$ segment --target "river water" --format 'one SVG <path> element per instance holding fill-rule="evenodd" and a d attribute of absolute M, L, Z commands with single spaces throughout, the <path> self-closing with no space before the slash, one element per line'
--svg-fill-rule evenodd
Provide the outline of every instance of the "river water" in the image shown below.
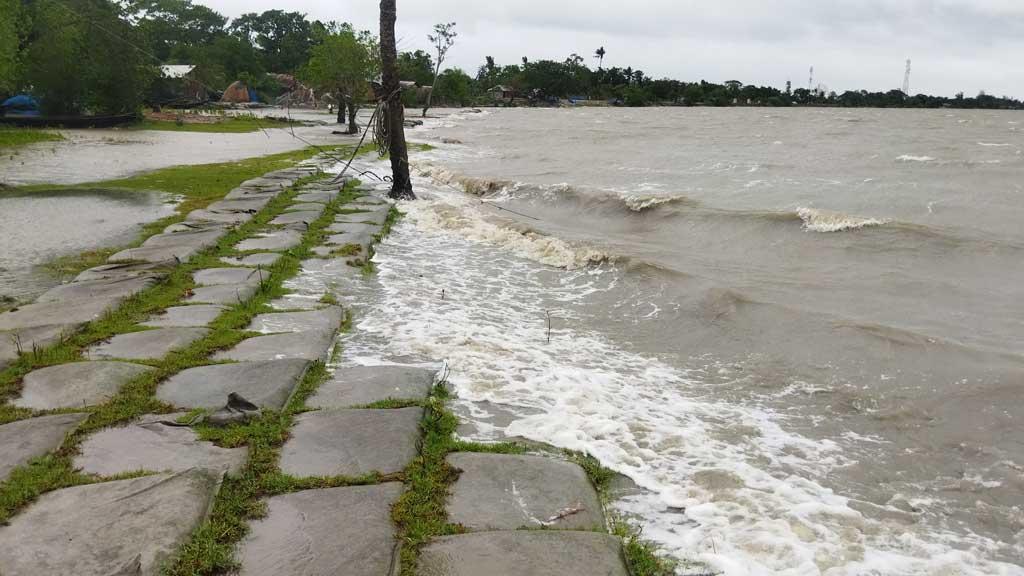
<path fill-rule="evenodd" d="M 1024 198 L 1024 116 L 1018 113 L 964 111 L 697 109 L 506 110 L 453 114 L 410 133 L 438 148 L 412 157 L 420 201 L 402 205 L 407 214 L 377 253 L 378 283 L 369 294 L 345 290 L 344 274 L 325 271 L 312 285 L 334 287 L 363 306 L 343 362 L 374 363 L 400 356 L 448 360 L 460 410 L 474 423 L 464 433 L 483 440 L 519 436 L 589 452 L 645 489 L 615 504 L 619 513 L 633 515 L 667 554 L 731 575 L 957 575 L 1024 574 Z"/>

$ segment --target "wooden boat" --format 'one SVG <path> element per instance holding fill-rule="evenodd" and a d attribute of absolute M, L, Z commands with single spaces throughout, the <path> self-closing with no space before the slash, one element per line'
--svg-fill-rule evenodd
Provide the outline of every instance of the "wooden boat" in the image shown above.
<path fill-rule="evenodd" d="M 22 115 L 13 114 L 0 116 L 0 126 L 35 127 L 91 128 L 106 128 L 135 122 L 139 120 L 138 114 L 131 114 L 100 116 L 56 116 Z"/>

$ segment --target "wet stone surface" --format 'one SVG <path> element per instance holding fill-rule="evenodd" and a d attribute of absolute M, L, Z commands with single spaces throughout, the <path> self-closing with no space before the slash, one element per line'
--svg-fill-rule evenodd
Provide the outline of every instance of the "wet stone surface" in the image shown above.
<path fill-rule="evenodd" d="M 191 304 L 219 304 L 231 306 L 247 301 L 259 290 L 259 282 L 248 282 L 240 284 L 200 287 L 193 289 L 192 295 L 184 301 Z"/>
<path fill-rule="evenodd" d="M 189 409 L 197 408 L 217 409 L 225 405 L 229 394 L 236 393 L 260 407 L 279 409 L 283 407 L 308 368 L 309 362 L 305 360 L 291 359 L 262 362 L 247 362 L 206 366 L 189 369 L 174 375 L 157 388 L 157 399 L 178 407 Z"/>
<path fill-rule="evenodd" d="M 41 326 L 0 332 L 0 370 L 17 360 L 19 353 L 31 353 L 33 349 L 41 349 L 54 345 L 75 332 L 77 327 L 58 324 L 56 325 Z"/>
<path fill-rule="evenodd" d="M 416 573 L 419 576 L 596 576 L 627 576 L 628 572 L 622 559 L 620 540 L 613 536 L 599 533 L 543 530 L 490 532 L 440 537 L 422 549 Z"/>
<path fill-rule="evenodd" d="M 234 474 L 240 471 L 247 461 L 248 451 L 245 447 L 231 449 L 218 447 L 209 442 L 202 442 L 191 428 L 175 424 L 177 419 L 184 414 L 167 414 L 146 416 L 126 426 L 104 429 L 88 437 L 81 446 L 81 453 L 74 459 L 74 466 L 86 473 L 109 476 L 142 470 L 154 472 L 181 472 L 194 468 L 201 468 L 216 474 L 226 472 Z"/>
<path fill-rule="evenodd" d="M 321 215 L 323 210 L 318 211 L 297 211 L 284 213 L 273 219 L 270 223 L 274 225 L 290 225 L 299 224 L 307 226 L 316 221 Z"/>
<path fill-rule="evenodd" d="M 255 337 L 244 340 L 229 350 L 219 352 L 213 355 L 214 360 L 256 361 L 298 358 L 313 361 L 327 361 L 334 339 L 335 332 L 331 330 L 310 330 L 312 331 L 294 332 Z"/>
<path fill-rule="evenodd" d="M 169 327 L 117 335 L 106 342 L 86 349 L 85 356 L 91 359 L 126 359 L 131 360 L 158 359 L 162 358 L 172 351 L 185 348 L 209 334 L 209 329 L 198 327 Z"/>
<path fill-rule="evenodd" d="M 417 454 L 417 446 L 420 436 L 419 424 L 423 410 L 415 407 L 395 410 L 326 410 L 306 413 L 297 417 L 289 439 L 282 449 L 281 468 L 284 473 L 299 477 L 322 476 L 361 476 L 374 472 L 388 474 L 401 472 Z"/>
<path fill-rule="evenodd" d="M 339 192 L 329 191 L 316 191 L 314 192 L 305 192 L 296 196 L 294 201 L 301 203 L 318 203 L 325 204 L 334 200 L 339 194 Z"/>
<path fill-rule="evenodd" d="M 176 263 L 172 261 L 153 263 L 123 263 L 105 264 L 82 271 L 75 279 L 76 282 L 81 282 L 108 279 L 125 278 L 143 275 L 155 275 L 162 276 L 168 274 Z"/>
<path fill-rule="evenodd" d="M 151 367 L 123 362 L 89 361 L 58 365 L 44 368 L 31 372 L 24 377 L 22 396 L 11 403 L 16 406 L 41 410 L 64 408 L 72 408 L 102 404 L 118 393 L 123 385 L 144 373 L 155 371 Z"/>
<path fill-rule="evenodd" d="M 261 266 L 265 268 L 273 265 L 281 258 L 281 254 L 275 253 L 257 253 L 251 255 L 235 258 L 227 257 L 221 258 L 221 261 L 228 265 L 237 266 L 243 266 L 252 267 Z"/>
<path fill-rule="evenodd" d="M 212 268 L 195 271 L 193 274 L 193 278 L 197 286 L 214 286 L 221 285 L 266 282 L 270 276 L 268 272 L 254 268 Z"/>
<path fill-rule="evenodd" d="M 435 380 L 436 370 L 429 369 L 397 366 L 361 366 L 338 368 L 330 380 L 321 385 L 307 403 L 310 408 L 343 408 L 363 406 L 388 399 L 405 400 L 423 400 L 428 396 Z"/>
<path fill-rule="evenodd" d="M 67 434 L 88 417 L 88 414 L 77 413 L 37 417 L 0 425 L 0 482 L 5 481 L 12 470 L 59 447 Z"/>
<path fill-rule="evenodd" d="M 299 245 L 302 241 L 302 233 L 294 230 L 280 230 L 274 232 L 251 238 L 242 241 L 236 245 L 236 249 L 243 252 L 257 250 L 280 251 L 286 250 Z"/>
<path fill-rule="evenodd" d="M 228 308 L 220 305 L 195 305 L 193 306 L 180 306 L 168 308 L 162 313 L 141 324 L 143 326 L 160 328 L 167 327 L 201 327 L 206 326 L 212 322 Z"/>
<path fill-rule="evenodd" d="M 371 211 L 340 214 L 335 217 L 334 222 L 339 224 L 352 223 L 367 223 L 374 224 L 379 226 L 384 224 L 390 212 L 390 207 Z M 360 207 L 354 206 L 346 206 L 342 208 L 356 209 Z"/>
<path fill-rule="evenodd" d="M 509 530 L 546 527 L 556 529 L 601 530 L 605 524 L 602 510 L 596 493 L 584 471 L 576 464 L 542 456 L 463 453 L 450 454 L 447 460 L 460 474 L 452 489 L 448 507 L 450 521 L 462 525 L 471 531 Z"/>
<path fill-rule="evenodd" d="M 348 576 L 388 576 L 397 562 L 395 532 L 390 516 L 391 507 L 404 491 L 402 483 L 387 483 L 379 485 L 332 488 L 299 492 L 270 498 L 267 503 L 268 511 L 266 518 L 253 523 L 249 534 L 240 547 L 241 575 L 314 576 L 336 574 Z"/>
<path fill-rule="evenodd" d="M 250 331 L 266 333 L 299 332 L 314 330 L 325 330 L 336 331 L 340 326 L 343 319 L 343 310 L 337 306 L 329 306 L 313 311 L 276 313 L 257 315 L 246 329 Z"/>
<path fill-rule="evenodd" d="M 219 481 L 207 472 L 192 470 L 174 475 L 159 475 L 68 488 L 47 493 L 0 529 L 0 568 L 5 576 L 65 576 L 158 575 L 163 562 L 170 558 L 207 515 Z"/>

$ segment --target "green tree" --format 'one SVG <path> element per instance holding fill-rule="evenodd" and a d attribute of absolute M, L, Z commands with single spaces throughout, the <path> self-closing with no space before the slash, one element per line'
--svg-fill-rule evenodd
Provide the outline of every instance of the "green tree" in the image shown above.
<path fill-rule="evenodd" d="M 263 67 L 269 71 L 279 73 L 291 73 L 300 68 L 309 58 L 310 52 L 314 44 L 313 26 L 302 13 L 277 10 L 270 10 L 259 14 L 247 13 L 232 21 L 229 30 L 233 34 L 247 40 L 255 46 L 261 55 Z"/>
<path fill-rule="evenodd" d="M 334 93 L 337 97 L 339 104 L 338 122 L 341 123 L 344 116 L 343 106 L 347 106 L 349 114 L 349 134 L 357 134 L 356 113 L 358 104 L 369 95 L 369 82 L 379 73 L 379 50 L 376 38 L 368 31 L 356 33 L 350 25 L 344 23 L 335 32 L 325 35 L 319 44 L 313 48 L 309 62 L 301 69 L 300 76 L 304 81 L 316 88 Z"/>
<path fill-rule="evenodd" d="M 148 62 L 152 59 L 135 48 L 143 42 L 136 30 L 122 19 L 116 6 L 105 0 L 39 0 L 33 4 L 31 41 L 25 51 L 25 83 L 32 85 L 44 111 L 49 114 L 115 114 L 136 112 L 141 108 L 144 92 L 155 74 L 155 68 Z"/>
<path fill-rule="evenodd" d="M 427 86 L 431 84 L 433 77 L 434 66 L 432 57 L 427 53 L 421 50 L 417 50 L 414 52 L 404 52 L 398 55 L 397 66 L 400 79 L 406 81 L 411 81 L 421 86 Z"/>
<path fill-rule="evenodd" d="M 433 78 L 432 87 L 436 85 L 444 61 L 449 50 L 455 43 L 455 39 L 458 35 L 454 29 L 456 22 L 451 22 L 434 25 L 434 34 L 428 35 L 428 38 L 434 47 L 436 52 L 436 63 Z M 433 87 L 427 94 L 426 102 L 421 115 L 425 117 L 430 107 L 433 93 Z"/>
<path fill-rule="evenodd" d="M 455 104 L 459 106 L 464 106 L 468 105 L 472 102 L 474 95 L 475 81 L 463 71 L 457 68 L 447 70 L 441 74 L 433 90 L 441 101 L 451 104 Z"/>
<path fill-rule="evenodd" d="M 606 54 L 606 49 L 602 46 L 595 51 L 595 57 L 599 59 L 599 70 L 603 68 L 603 59 Z"/>
<path fill-rule="evenodd" d="M 19 45 L 18 23 L 21 13 L 21 4 L 19 0 L 0 0 L 0 99 L 5 94 L 12 92 L 16 89 L 17 81 L 17 68 Z"/>
<path fill-rule="evenodd" d="M 225 35 L 224 28 L 228 19 L 208 7 L 193 3 L 189 0 L 130 0 L 126 5 L 126 14 L 133 19 L 140 34 L 145 38 L 149 51 L 162 63 L 169 61 L 174 51 L 186 48 L 194 48 L 206 46 Z"/>

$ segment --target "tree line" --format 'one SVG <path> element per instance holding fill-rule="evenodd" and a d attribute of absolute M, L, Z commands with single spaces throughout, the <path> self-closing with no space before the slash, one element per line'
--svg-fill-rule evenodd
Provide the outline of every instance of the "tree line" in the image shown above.
<path fill-rule="evenodd" d="M 380 73 L 377 35 L 344 23 L 310 20 L 303 13 L 278 10 L 250 13 L 231 19 L 190 0 L 0 0 L 0 97 L 29 90 L 50 114 L 117 113 L 137 111 L 144 104 L 148 87 L 158 75 L 158 64 L 195 64 L 198 81 L 219 90 L 240 79 L 259 93 L 275 96 L 282 87 L 269 73 L 290 74 L 317 90 L 337 95 L 341 120 L 346 109 L 351 115 L 359 103 L 375 99 L 371 83 Z M 640 69 L 603 66 L 607 51 L 601 46 L 589 58 L 573 53 L 563 60 L 529 60 L 501 65 L 488 55 L 473 74 L 454 67 L 442 70 L 444 59 L 456 40 L 455 23 L 438 24 L 429 36 L 433 52 L 417 50 L 396 55 L 399 78 L 433 90 L 402 92 L 407 106 L 442 104 L 463 106 L 496 103 L 539 106 L 573 98 L 621 105 L 792 106 L 1008 108 L 1024 109 L 1022 101 L 980 93 L 974 97 L 905 96 L 899 89 L 885 92 L 848 91 L 841 94 L 816 90 L 747 85 L 741 82 L 686 82 L 668 78 L 653 79 Z"/>

